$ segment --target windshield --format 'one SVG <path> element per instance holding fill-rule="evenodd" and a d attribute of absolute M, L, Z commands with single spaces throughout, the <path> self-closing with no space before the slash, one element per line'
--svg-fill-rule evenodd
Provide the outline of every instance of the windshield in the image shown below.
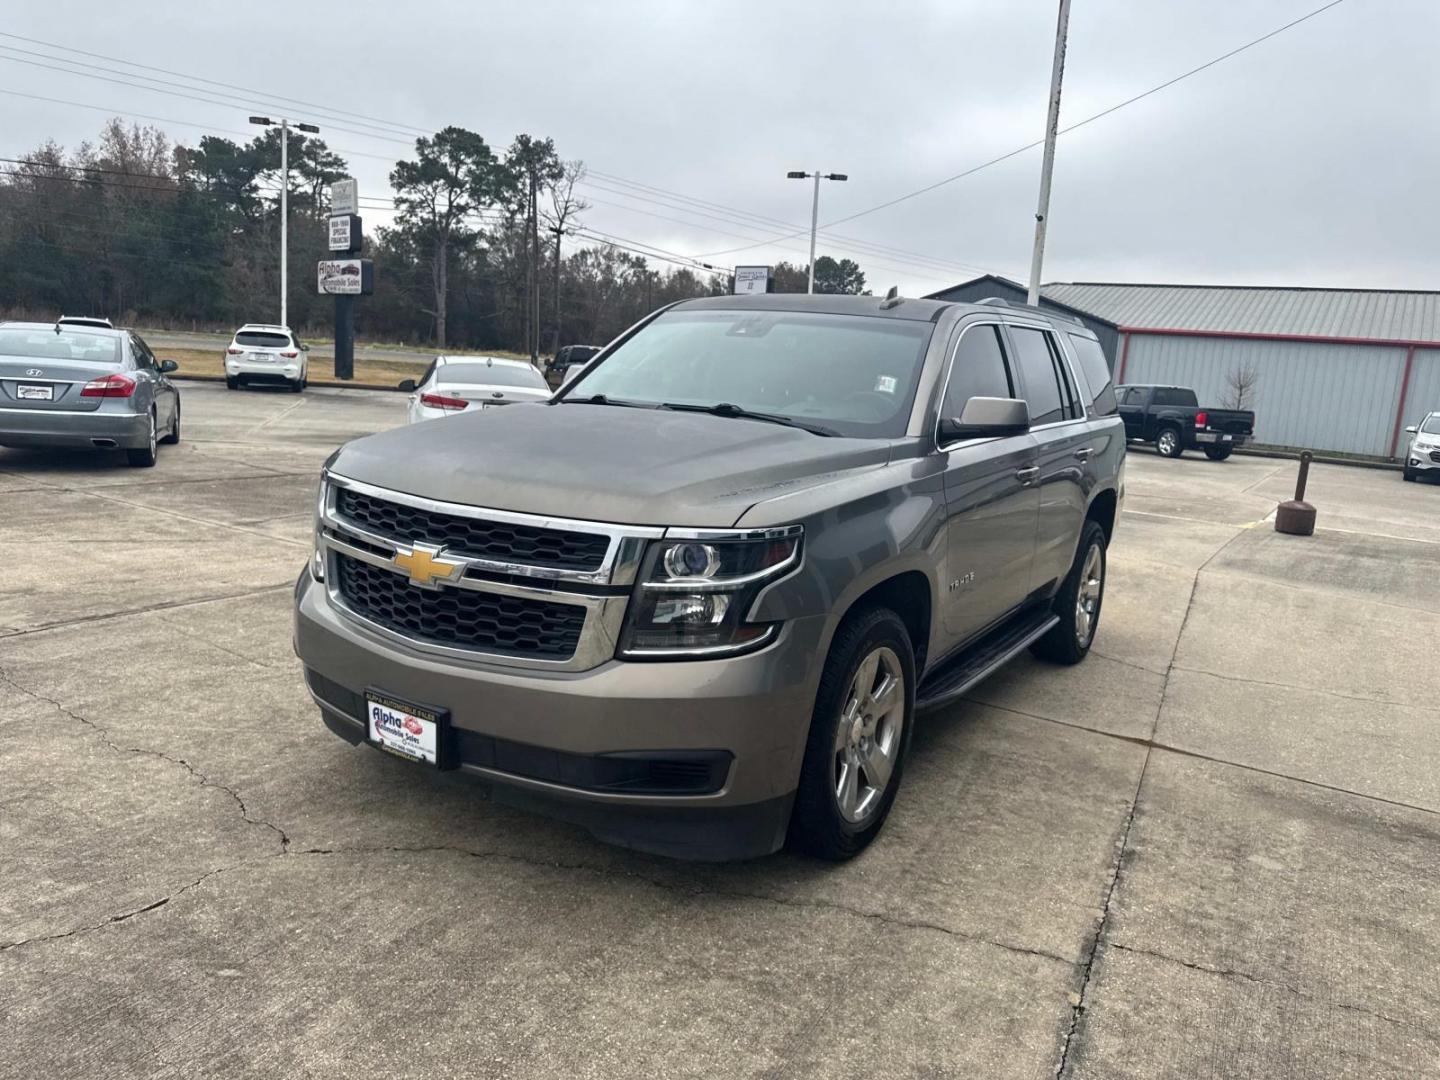
<path fill-rule="evenodd" d="M 564 392 L 571 401 L 599 395 L 629 403 L 710 406 L 725 404 L 745 410 L 816 422 L 839 434 L 853 437 L 894 438 L 904 434 L 933 326 L 928 323 L 882 317 L 750 310 L 676 311 L 662 315 L 612 351 Z"/>
<path fill-rule="evenodd" d="M 235 344 L 258 348 L 289 348 L 291 344 L 289 337 L 281 333 L 249 331 L 242 331 L 235 334 Z"/>
<path fill-rule="evenodd" d="M 1425 434 L 1440 435 L 1440 413 L 1432 413 L 1421 424 L 1419 430 Z"/>
<path fill-rule="evenodd" d="M 121 363 L 121 336 L 113 333 L 95 333 L 80 329 L 63 329 L 42 328 L 30 329 L 0 328 L 0 355 L 29 358 L 115 364 Z"/>
<path fill-rule="evenodd" d="M 465 384 L 527 388 L 548 390 L 548 385 L 539 371 L 527 365 L 496 364 L 491 367 L 481 363 L 447 363 L 438 369 L 437 382 L 449 384 Z"/>

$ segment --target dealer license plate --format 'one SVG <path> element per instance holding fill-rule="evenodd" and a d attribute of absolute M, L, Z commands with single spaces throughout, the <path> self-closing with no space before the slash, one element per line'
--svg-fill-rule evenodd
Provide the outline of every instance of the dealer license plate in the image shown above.
<path fill-rule="evenodd" d="M 367 732 L 369 740 L 379 748 L 412 761 L 440 765 L 439 754 L 445 714 L 437 710 L 399 700 L 384 694 L 366 691 Z"/>
<path fill-rule="evenodd" d="M 41 400 L 48 401 L 53 400 L 54 390 L 53 386 L 47 385 L 19 384 L 17 388 L 17 399 L 22 400 Z"/>

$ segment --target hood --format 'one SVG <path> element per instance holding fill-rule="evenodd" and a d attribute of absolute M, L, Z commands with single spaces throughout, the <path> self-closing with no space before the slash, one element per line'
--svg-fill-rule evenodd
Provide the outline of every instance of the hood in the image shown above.
<path fill-rule="evenodd" d="M 838 473 L 881 466 L 889 458 L 889 442 L 823 436 L 767 422 L 647 409 L 568 403 L 520 408 L 487 409 L 389 430 L 344 445 L 330 467 L 341 476 L 428 498 L 511 511 L 626 524 L 729 527 L 754 503 L 834 478 Z"/>

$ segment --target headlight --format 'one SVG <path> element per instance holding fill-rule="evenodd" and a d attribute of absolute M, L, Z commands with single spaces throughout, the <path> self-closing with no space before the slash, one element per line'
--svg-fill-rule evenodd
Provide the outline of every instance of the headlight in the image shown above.
<path fill-rule="evenodd" d="M 757 648 L 771 641 L 778 631 L 777 623 L 754 623 L 747 620 L 756 597 L 765 586 L 788 573 L 800 562 L 803 532 L 799 525 L 748 532 L 703 531 L 655 543 L 647 554 L 626 624 L 619 654 L 631 658 L 731 655 Z"/>
<path fill-rule="evenodd" d="M 313 535 L 313 544 L 310 565 L 310 571 L 313 579 L 318 582 L 324 581 L 325 563 L 321 541 L 324 514 L 327 506 L 329 492 L 328 469 L 323 468 L 318 489 Z"/>

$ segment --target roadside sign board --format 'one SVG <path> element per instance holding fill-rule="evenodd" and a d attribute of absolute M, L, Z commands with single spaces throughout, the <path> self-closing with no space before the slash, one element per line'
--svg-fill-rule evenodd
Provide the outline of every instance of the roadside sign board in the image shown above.
<path fill-rule="evenodd" d="M 352 178 L 342 179 L 330 184 L 331 215 L 358 214 L 358 193 L 357 182 Z"/>
<path fill-rule="evenodd" d="M 362 246 L 362 223 L 360 218 L 353 214 L 344 214 L 330 217 L 328 224 L 328 250 L 332 252 L 359 252 Z"/>
<path fill-rule="evenodd" d="M 741 295 L 763 294 L 768 291 L 771 268 L 767 266 L 737 266 L 735 270 L 734 283 L 734 294 Z"/>
<path fill-rule="evenodd" d="M 335 260 L 323 260 L 318 263 L 318 292 L 323 295 L 370 295 L 373 291 L 373 263 L 368 259 L 339 259 Z"/>

